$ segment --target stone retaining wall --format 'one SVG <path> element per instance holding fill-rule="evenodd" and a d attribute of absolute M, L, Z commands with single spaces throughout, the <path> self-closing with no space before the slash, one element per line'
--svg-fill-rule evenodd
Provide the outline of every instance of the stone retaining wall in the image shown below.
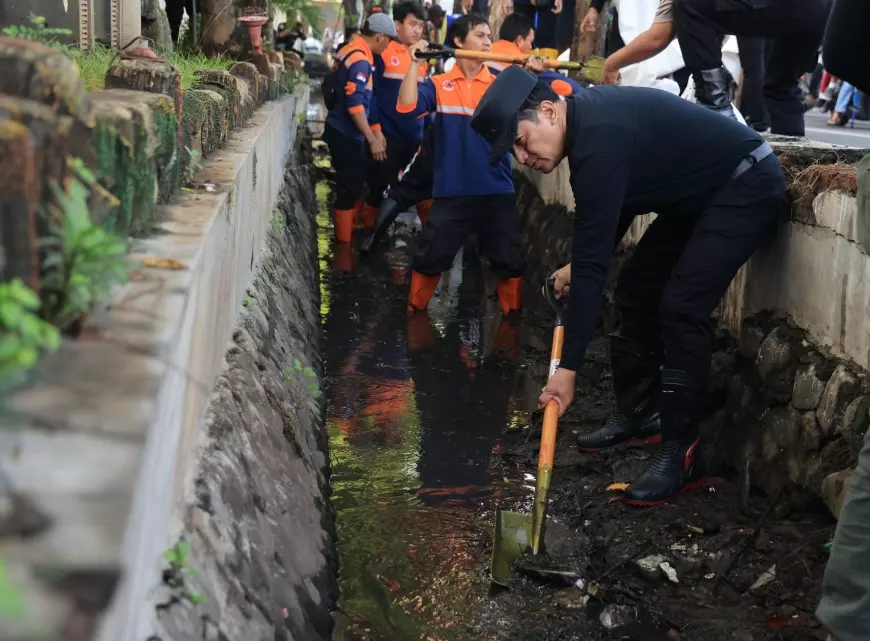
<path fill-rule="evenodd" d="M 87 94 L 66 56 L 33 43 L 0 39 L 0 208 L 0 278 L 22 277 L 39 288 L 39 212 L 51 198 L 50 180 L 61 184 L 70 174 L 69 156 L 79 157 L 95 176 L 90 203 L 109 206 L 103 225 L 133 239 L 131 280 L 85 320 L 80 335 L 64 339 L 59 351 L 40 362 L 30 383 L 4 400 L 0 447 L 0 590 L 21 604 L 21 613 L 0 608 L 0 641 L 55 638 L 135 641 L 181 639 L 325 639 L 335 576 L 331 517 L 326 496 L 327 455 L 317 401 L 319 337 L 313 198 L 306 153 L 284 172 L 299 147 L 297 133 L 308 104 L 307 86 L 288 96 L 292 78 L 271 61 L 266 76 L 242 62 L 229 72 L 203 70 L 196 85 L 181 94 L 178 72 L 161 61 L 119 59 L 110 71 L 109 90 Z M 314 370 L 304 381 L 284 373 L 297 360 Z"/>
<path fill-rule="evenodd" d="M 717 341 L 711 384 L 711 412 L 703 428 L 708 455 L 714 472 L 739 471 L 754 486 L 770 493 L 787 486 L 796 501 L 806 494 L 823 498 L 834 514 L 838 514 L 856 456 L 870 420 L 870 384 L 867 377 L 870 360 L 870 259 L 858 240 L 854 165 L 864 151 L 774 137 L 770 140 L 791 178 L 792 218 L 770 246 L 758 252 L 735 279 L 717 313 L 722 334 Z M 564 163 L 548 176 L 518 166 L 515 170 L 531 277 L 538 279 L 569 261 L 574 200 L 570 187 L 568 166 Z M 612 298 L 615 276 L 653 218 L 653 214 L 638 218 L 624 237 L 613 262 L 601 320 L 609 332 L 618 325 Z"/>
<path fill-rule="evenodd" d="M 179 590 L 163 584 L 164 601 L 157 607 L 158 639 L 177 641 L 272 639 L 318 640 L 331 638 L 331 607 L 337 597 L 337 559 L 327 477 L 328 453 L 317 383 L 292 368 L 296 362 L 319 371 L 320 318 L 317 273 L 310 268 L 317 260 L 314 198 L 306 158 L 298 158 L 286 175 L 255 282 L 246 295 L 244 316 L 232 336 L 224 370 L 218 378 L 198 445 L 199 464 L 180 513 L 184 539 L 189 543 L 197 575 L 188 583 L 208 599 L 201 606 L 179 597 Z"/>

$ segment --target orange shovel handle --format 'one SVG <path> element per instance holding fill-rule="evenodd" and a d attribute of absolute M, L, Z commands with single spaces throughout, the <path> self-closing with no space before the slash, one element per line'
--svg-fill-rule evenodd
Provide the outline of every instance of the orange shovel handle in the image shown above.
<path fill-rule="evenodd" d="M 556 439 L 560 407 L 557 401 L 552 400 L 545 406 L 538 466 L 539 471 L 543 466 L 552 466 L 554 462 Z M 564 327 L 560 325 L 554 328 L 549 376 L 553 375 L 558 367 L 561 355 L 564 339 Z"/>

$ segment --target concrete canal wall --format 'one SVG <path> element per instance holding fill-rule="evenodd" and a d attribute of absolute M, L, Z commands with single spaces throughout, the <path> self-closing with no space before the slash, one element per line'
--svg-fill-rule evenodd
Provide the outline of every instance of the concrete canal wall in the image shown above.
<path fill-rule="evenodd" d="M 308 103 L 308 85 L 298 85 L 287 95 L 289 75 L 273 65 L 269 77 L 244 64 L 231 72 L 206 72 L 197 88 L 176 93 L 116 90 L 85 94 L 67 74 L 40 76 L 37 88 L 54 85 L 74 93 L 81 113 L 69 115 L 26 107 L 0 111 L 0 130 L 29 133 L 16 120 L 21 113 L 40 113 L 64 141 L 68 131 L 81 132 L 79 152 L 102 180 L 99 152 L 112 149 L 110 190 L 128 182 L 136 196 L 113 201 L 142 229 L 132 230 L 131 279 L 89 316 L 83 332 L 43 359 L 30 382 L 5 399 L 0 440 L 0 588 L 19 608 L 0 608 L 0 640 L 50 639 L 118 641 L 312 641 L 329 638 L 337 572 L 333 520 L 329 502 L 327 441 L 321 417 L 319 292 L 310 150 L 299 134 Z M 26 68 L 16 44 L 7 51 L 0 45 L 0 61 Z M 30 157 L 3 157 L 4 172 L 30 162 Z M 53 68 L 36 60 L 35 74 L 50 74 Z M 172 74 L 151 76 L 172 86 Z M 35 58 L 56 55 L 34 47 Z"/>

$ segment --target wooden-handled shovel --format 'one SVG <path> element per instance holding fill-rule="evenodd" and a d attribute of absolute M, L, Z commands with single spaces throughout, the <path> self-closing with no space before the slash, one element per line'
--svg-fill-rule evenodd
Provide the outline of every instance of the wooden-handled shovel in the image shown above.
<path fill-rule="evenodd" d="M 435 59 L 462 58 L 522 65 L 526 63 L 530 56 L 518 56 L 488 52 L 452 48 L 444 46 L 439 48 L 416 52 L 414 56 L 418 58 Z M 596 84 L 600 82 L 603 72 L 604 58 L 592 57 L 585 62 L 561 61 L 544 58 L 544 63 L 549 69 L 564 70 L 579 70 L 581 77 L 590 82 Z"/>
<path fill-rule="evenodd" d="M 494 583 L 507 587 L 513 561 L 530 548 L 534 555 L 541 552 L 554 462 L 559 413 L 559 404 L 552 399 L 544 409 L 543 427 L 539 455 L 533 511 L 531 516 L 511 511 L 496 510 L 494 542 L 491 564 L 491 578 Z M 556 313 L 548 377 L 553 376 L 559 365 L 564 339 L 564 329 L 561 307 L 555 299 L 553 290 L 554 280 L 550 277 L 544 287 L 545 298 Z"/>

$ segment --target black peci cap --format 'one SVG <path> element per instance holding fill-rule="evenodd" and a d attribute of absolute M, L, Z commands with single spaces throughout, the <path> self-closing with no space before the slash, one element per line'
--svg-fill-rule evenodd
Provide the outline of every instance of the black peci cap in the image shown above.
<path fill-rule="evenodd" d="M 471 121 L 472 128 L 492 145 L 490 161 L 492 166 L 498 165 L 504 155 L 512 150 L 518 132 L 518 111 L 537 85 L 536 76 L 515 65 L 510 65 L 500 73 L 488 89 L 476 108 Z"/>

